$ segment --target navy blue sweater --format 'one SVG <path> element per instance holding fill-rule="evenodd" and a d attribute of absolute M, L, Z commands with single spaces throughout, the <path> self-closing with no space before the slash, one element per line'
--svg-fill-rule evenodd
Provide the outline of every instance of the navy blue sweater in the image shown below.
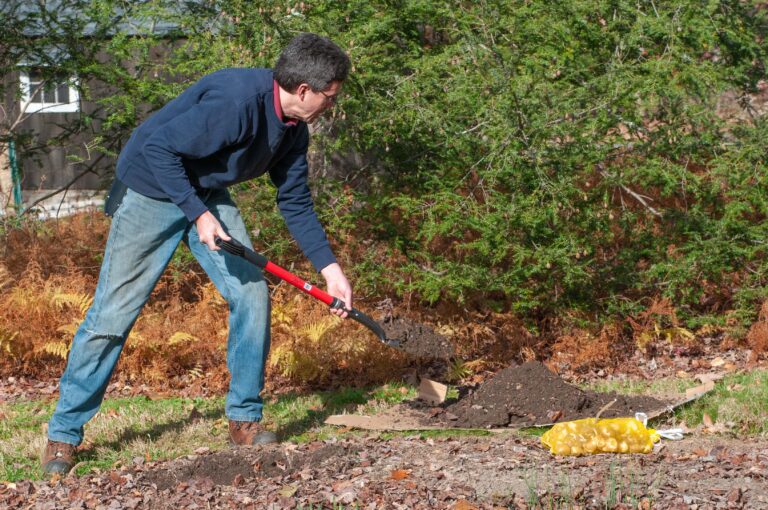
<path fill-rule="evenodd" d="M 224 69 L 203 77 L 150 117 L 135 130 L 119 157 L 117 165 L 117 176 L 131 189 L 150 198 L 168 199 L 179 206 L 189 220 L 193 221 L 207 210 L 198 194 L 207 189 L 223 188 L 268 173 L 277 188 L 277 203 L 291 234 L 318 271 L 336 261 L 315 213 L 308 185 L 308 167 L 306 157 L 309 140 L 308 127 L 303 121 L 291 127 L 278 118 L 274 105 L 273 72 L 267 69 Z"/>

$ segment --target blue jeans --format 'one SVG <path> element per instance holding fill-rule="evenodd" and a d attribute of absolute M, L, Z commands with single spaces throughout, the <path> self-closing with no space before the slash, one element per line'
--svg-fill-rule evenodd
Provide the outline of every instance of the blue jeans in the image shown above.
<path fill-rule="evenodd" d="M 48 427 L 48 439 L 78 446 L 83 440 L 84 426 L 98 411 L 110 378 L 129 332 L 180 242 L 184 241 L 229 305 L 229 333 L 227 351 L 227 365 L 231 375 L 230 387 L 226 398 L 225 413 L 229 419 L 241 421 L 259 421 L 262 416 L 262 401 L 260 394 L 264 384 L 264 369 L 270 342 L 270 309 L 268 288 L 260 269 L 241 258 L 222 251 L 212 251 L 200 242 L 194 224 L 188 221 L 181 210 L 171 202 L 152 199 L 129 190 L 113 218 L 93 303 L 73 339 L 66 368 L 60 382 L 60 398 Z M 245 226 L 238 210 L 226 190 L 213 190 L 203 197 L 205 204 L 222 225 L 227 233 L 247 246 L 251 245 Z"/>

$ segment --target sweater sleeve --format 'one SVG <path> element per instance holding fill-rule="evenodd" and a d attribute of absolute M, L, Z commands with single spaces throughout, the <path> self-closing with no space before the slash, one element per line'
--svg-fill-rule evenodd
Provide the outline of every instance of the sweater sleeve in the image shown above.
<path fill-rule="evenodd" d="M 325 233 L 316 215 L 308 183 L 308 166 L 306 156 L 309 138 L 306 125 L 304 131 L 291 150 L 281 160 L 276 163 L 270 171 L 270 176 L 277 189 L 277 204 L 290 232 L 307 258 L 311 261 L 316 270 L 320 271 L 330 264 L 336 262 Z"/>
<path fill-rule="evenodd" d="M 171 201 L 180 207 L 189 221 L 193 221 L 207 210 L 191 183 L 182 162 L 182 158 L 197 159 L 209 156 L 223 148 L 237 143 L 244 129 L 244 115 L 236 107 L 235 102 L 218 91 L 208 91 L 195 106 L 163 125 L 144 143 L 143 152 L 160 187 L 169 197 Z"/>

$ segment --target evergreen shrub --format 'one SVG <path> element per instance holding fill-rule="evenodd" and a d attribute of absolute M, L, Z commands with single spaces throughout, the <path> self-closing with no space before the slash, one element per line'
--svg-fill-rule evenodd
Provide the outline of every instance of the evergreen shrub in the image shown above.
<path fill-rule="evenodd" d="M 765 37 L 768 26 L 765 3 L 752 0 L 665 0 L 477 1 L 376 0 L 283 2 L 220 0 L 205 2 L 149 2 L 120 7 L 148 19 L 171 18 L 183 34 L 160 62 L 150 51 L 162 38 L 148 33 L 112 38 L 106 50 L 116 58 L 92 72 L 116 91 L 103 102 L 106 128 L 122 136 L 146 114 L 134 105 L 160 105 L 202 74 L 227 66 L 271 66 L 283 45 L 299 31 L 326 33 L 348 51 L 355 66 L 333 117 L 317 128 L 313 141 L 327 162 L 339 155 L 356 154 L 364 163 L 320 187 L 318 209 L 334 241 L 355 246 L 346 265 L 362 292 L 409 294 L 429 303 L 445 301 L 515 312 L 533 322 L 564 314 L 603 318 L 639 313 L 651 298 L 668 298 L 689 324 L 728 316 L 743 324 L 754 318 L 766 291 L 766 126 Z M 278 260 L 289 248 L 288 237 L 271 208 L 272 193 L 265 179 L 243 185 L 242 205 L 261 242 Z M 115 2 L 92 1 L 96 18 L 107 20 Z"/>

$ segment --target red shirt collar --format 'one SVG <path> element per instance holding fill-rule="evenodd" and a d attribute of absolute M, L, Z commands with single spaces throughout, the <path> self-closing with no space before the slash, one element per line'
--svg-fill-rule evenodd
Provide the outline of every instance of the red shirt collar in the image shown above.
<path fill-rule="evenodd" d="M 273 82 L 273 88 L 274 106 L 277 117 L 283 121 L 283 123 L 289 126 L 295 126 L 298 122 L 294 119 L 289 119 L 285 118 L 280 100 L 279 86 L 275 79 Z"/>

